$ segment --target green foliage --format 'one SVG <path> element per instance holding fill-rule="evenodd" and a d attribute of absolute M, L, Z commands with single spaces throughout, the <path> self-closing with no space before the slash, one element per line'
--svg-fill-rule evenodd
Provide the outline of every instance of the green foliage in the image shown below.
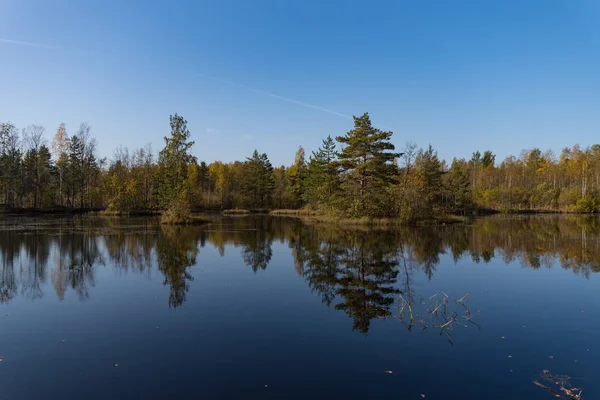
<path fill-rule="evenodd" d="M 315 153 L 314 151 L 309 160 L 306 173 L 305 188 L 303 195 L 303 199 L 306 204 L 313 208 L 328 208 L 332 203 L 333 198 L 338 192 L 340 184 L 340 173 L 337 161 L 336 145 L 330 135 L 322 141 L 322 145 Z"/>
<path fill-rule="evenodd" d="M 495 155 L 490 151 L 485 151 L 481 160 L 481 165 L 485 168 L 489 167 L 494 165 L 495 161 Z"/>
<path fill-rule="evenodd" d="M 209 221 L 199 217 L 193 215 L 191 211 L 187 201 L 183 200 L 178 201 L 173 201 L 168 209 L 163 212 L 160 219 L 161 224 L 168 225 L 182 225 L 201 224 Z"/>
<path fill-rule="evenodd" d="M 246 161 L 198 163 L 191 153 L 193 143 L 185 120 L 177 114 L 170 116 L 170 133 L 156 161 L 149 146 L 131 152 L 120 147 L 108 164 L 96 157 L 96 142 L 87 123 L 81 124 L 74 135 L 68 136 L 65 124 L 59 126 L 49 148 L 42 136 L 45 128 L 31 124 L 20 132 L 11 122 L 0 122 L 0 203 L 17 208 L 42 208 L 60 206 L 75 208 L 103 207 L 119 212 L 168 209 L 168 218 L 179 219 L 192 209 L 301 210 L 334 220 L 372 221 L 387 218 L 391 221 L 417 222 L 423 220 L 445 218 L 447 213 L 464 214 L 480 208 L 505 212 L 536 211 L 600 212 L 600 145 L 583 148 L 577 145 L 563 149 L 559 156 L 539 148 L 523 151 L 519 157 L 509 156 L 499 163 L 491 151 L 475 151 L 469 160 L 454 160 L 448 169 L 431 146 L 418 152 L 415 144 L 408 143 L 403 154 L 397 154 L 391 141 L 392 133 L 375 128 L 367 113 L 355 118 L 353 129 L 336 138 L 339 145 L 329 135 L 306 160 L 304 148 L 299 147 L 292 165 L 273 168 L 266 154 L 255 151 Z"/>
<path fill-rule="evenodd" d="M 448 197 L 448 207 L 450 212 L 464 214 L 473 207 L 472 195 L 471 190 L 468 172 L 468 164 L 463 160 L 454 159 L 448 172 L 445 176 L 444 186 Z"/>
<path fill-rule="evenodd" d="M 188 165 L 195 162 L 195 157 L 191 155 L 191 149 L 194 144 L 190 139 L 190 133 L 187 127 L 187 121 L 176 113 L 170 116 L 171 137 L 164 137 L 165 147 L 159 152 L 159 165 L 160 183 L 159 187 L 160 205 L 168 209 L 173 203 L 183 201 L 187 196 L 185 184 L 188 171 Z"/>
<path fill-rule="evenodd" d="M 390 141 L 393 132 L 379 130 L 373 127 L 369 115 L 366 113 L 359 117 L 354 117 L 354 129 L 350 130 L 345 136 L 340 136 L 335 139 L 344 146 L 338 156 L 338 164 L 342 172 L 341 181 L 341 191 L 338 197 L 338 204 L 342 212 L 346 215 L 352 217 L 369 216 L 374 217 L 387 216 L 390 208 L 385 206 L 389 198 L 387 194 L 387 188 L 394 182 L 397 171 L 393 161 L 400 154 L 392 152 L 396 148 Z"/>
<path fill-rule="evenodd" d="M 246 198 L 246 203 L 249 208 L 266 208 L 270 207 L 272 194 L 274 189 L 273 168 L 266 153 L 259 154 L 258 150 L 255 149 L 251 157 L 246 160 L 244 167 L 244 177 L 242 183 L 242 191 Z"/>
<path fill-rule="evenodd" d="M 422 206 L 426 209 L 432 210 L 432 214 L 437 214 L 437 210 L 441 204 L 442 188 L 442 177 L 444 174 L 444 167 L 443 162 L 439 160 L 437 154 L 430 145 L 427 150 L 419 152 L 415 161 L 416 177 L 419 194 Z"/>
<path fill-rule="evenodd" d="M 580 213 L 595 213 L 599 211 L 600 203 L 599 199 L 597 195 L 587 194 L 586 196 L 578 199 L 573 210 Z"/>
<path fill-rule="evenodd" d="M 303 204 L 303 200 L 305 188 L 306 171 L 305 150 L 300 146 L 296 154 L 294 163 L 291 167 L 287 169 L 286 176 L 287 180 L 289 183 L 291 206 L 295 208 L 300 208 Z"/>

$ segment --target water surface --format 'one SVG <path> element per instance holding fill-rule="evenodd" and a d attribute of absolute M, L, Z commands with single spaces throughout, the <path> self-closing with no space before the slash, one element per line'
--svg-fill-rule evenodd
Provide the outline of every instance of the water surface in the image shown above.
<path fill-rule="evenodd" d="M 91 217 L 53 218 L 4 217 L 0 224 L 0 398 L 87 398 L 374 398 L 429 399 L 550 399 L 556 397 L 531 382 L 552 385 L 541 376 L 543 370 L 571 377 L 570 384 L 584 389 L 585 399 L 600 398 L 600 348 L 596 345 L 600 324 L 600 220 L 588 217 L 543 216 L 487 218 L 470 225 L 382 230 L 346 229 L 306 224 L 294 218 L 256 217 L 218 218 L 212 224 L 199 227 L 163 227 L 153 218 L 124 219 Z"/>

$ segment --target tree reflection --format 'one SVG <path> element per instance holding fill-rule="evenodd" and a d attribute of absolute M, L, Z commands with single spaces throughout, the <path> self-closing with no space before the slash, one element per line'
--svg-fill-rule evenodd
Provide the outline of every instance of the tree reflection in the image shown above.
<path fill-rule="evenodd" d="M 164 276 L 164 284 L 169 286 L 170 290 L 169 301 L 169 306 L 176 307 L 182 305 L 185 301 L 187 292 L 189 291 L 189 282 L 194 279 L 188 268 L 195 264 L 198 251 L 197 245 L 201 230 L 196 227 L 185 227 L 161 226 L 161 232 L 159 233 L 156 248 L 158 269 Z"/>
<path fill-rule="evenodd" d="M 18 290 L 18 286 L 15 274 L 15 267 L 14 269 L 15 260 L 18 256 L 20 247 L 20 240 L 14 240 L 15 232 L 7 231 L 0 231 L 0 259 L 2 264 L 0 274 L 0 303 L 9 302 L 12 298 L 16 296 Z"/>
<path fill-rule="evenodd" d="M 64 292 L 66 287 L 72 288 L 76 293 L 80 300 L 85 300 L 89 298 L 90 294 L 90 288 L 94 286 L 95 282 L 94 275 L 94 266 L 104 264 L 103 254 L 100 250 L 98 244 L 98 238 L 92 234 L 79 234 L 70 232 L 63 235 L 59 236 L 58 242 L 60 262 L 55 267 L 60 270 L 54 272 L 53 277 L 59 281 L 54 280 L 54 285 L 57 290 L 64 298 Z"/>
<path fill-rule="evenodd" d="M 22 265 L 21 272 L 21 289 L 23 294 L 30 299 L 42 298 L 43 294 L 41 285 L 47 280 L 47 265 L 49 256 L 50 244 L 48 235 L 42 235 L 35 231 L 32 235 L 24 235 L 22 242 L 25 251 L 25 255 L 24 259 L 28 261 Z"/>
<path fill-rule="evenodd" d="M 272 220 L 267 218 L 252 218 L 246 232 L 243 236 L 243 240 L 242 257 L 245 264 L 251 267 L 255 273 L 259 270 L 265 270 L 270 262 L 272 255 L 271 239 L 270 237 Z"/>
<path fill-rule="evenodd" d="M 289 264 L 326 306 L 344 312 L 352 319 L 354 329 L 367 333 L 372 319 L 389 317 L 391 306 L 400 294 L 409 301 L 415 296 L 413 280 L 417 273 L 433 280 L 441 260 L 458 263 L 516 262 L 525 267 L 536 269 L 558 266 L 585 277 L 600 271 L 600 218 L 575 216 L 495 217 L 478 220 L 470 225 L 443 226 L 393 229 L 342 228 L 329 225 L 312 225 L 295 218 L 250 216 L 239 218 L 222 218 L 207 226 L 195 227 L 160 227 L 155 219 L 113 219 L 87 218 L 26 220 L 23 224 L 0 221 L 0 303 L 8 302 L 18 294 L 33 299 L 42 297 L 49 282 L 61 301 L 71 291 L 81 300 L 90 298 L 95 281 L 95 266 L 108 265 L 118 273 L 139 273 L 151 278 L 154 267 L 162 274 L 165 285 L 169 287 L 169 306 L 176 307 L 184 303 L 193 278 L 191 269 L 197 262 L 200 247 L 214 246 L 222 256 L 233 255 L 257 272 L 267 269 L 277 244 L 287 244 L 292 260 Z M 240 254 L 228 254 L 235 247 Z"/>
<path fill-rule="evenodd" d="M 311 289 L 320 295 L 324 304 L 329 306 L 333 304 L 335 309 L 344 311 L 353 321 L 353 329 L 367 333 L 372 318 L 384 318 L 390 315 L 390 306 L 394 303 L 395 297 L 399 291 L 394 285 L 397 279 L 399 260 L 398 256 L 397 237 L 393 232 L 369 232 L 320 230 L 316 228 L 303 229 L 298 239 L 290 242 L 295 254 L 295 263 L 302 265 L 303 275 Z"/>
<path fill-rule="evenodd" d="M 337 294 L 341 297 L 341 301 L 335 305 L 336 309 L 345 311 L 353 320 L 353 329 L 363 332 L 367 332 L 372 318 L 384 318 L 390 315 L 390 306 L 393 304 L 399 290 L 394 287 L 398 273 L 398 245 L 389 239 L 395 237 L 386 233 L 372 233 L 368 235 L 353 232 L 346 235 L 346 244 L 339 259 L 341 268 L 336 278 Z"/>

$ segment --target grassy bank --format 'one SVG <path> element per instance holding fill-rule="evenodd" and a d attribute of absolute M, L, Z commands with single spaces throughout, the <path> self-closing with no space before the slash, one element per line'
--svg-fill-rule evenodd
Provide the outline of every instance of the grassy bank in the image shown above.
<path fill-rule="evenodd" d="M 228 209 L 221 211 L 221 214 L 226 215 L 245 215 L 250 214 L 250 210 L 244 209 Z"/>
<path fill-rule="evenodd" d="M 268 213 L 274 215 L 285 215 L 306 216 L 317 216 L 318 214 L 317 212 L 313 210 L 301 209 L 275 209 L 277 210 L 272 210 Z"/>
<path fill-rule="evenodd" d="M 367 217 L 357 218 L 336 218 L 320 215 L 315 215 L 303 218 L 306 222 L 313 223 L 322 223 L 349 226 L 382 227 L 407 226 L 446 225 L 453 224 L 463 224 L 470 223 L 471 219 L 467 217 L 450 215 L 417 221 L 408 221 L 404 219 L 396 218 L 371 218 Z"/>
<path fill-rule="evenodd" d="M 156 210 L 132 210 L 128 211 L 106 210 L 95 212 L 91 212 L 90 214 L 102 216 L 126 216 L 124 217 L 131 216 L 156 216 L 161 215 L 161 212 Z"/>

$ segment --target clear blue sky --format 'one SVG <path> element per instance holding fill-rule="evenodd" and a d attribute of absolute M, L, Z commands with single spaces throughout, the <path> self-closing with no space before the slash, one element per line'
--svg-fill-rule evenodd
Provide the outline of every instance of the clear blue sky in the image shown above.
<path fill-rule="evenodd" d="M 34 123 L 46 126 L 48 138 L 63 121 L 72 134 L 81 121 L 88 122 L 98 140 L 100 156 L 110 156 L 117 145 L 138 148 L 151 141 L 156 151 L 163 146 L 162 137 L 169 132 L 168 115 L 177 111 L 188 120 L 199 159 L 231 161 L 249 156 L 255 147 L 269 155 L 274 165 L 290 164 L 299 144 L 313 151 L 325 135 L 341 135 L 353 126 L 347 116 L 368 111 L 375 125 L 395 131 L 393 141 L 400 148 L 409 139 L 424 147 L 431 143 L 443 158 L 468 157 L 475 150 L 492 150 L 501 158 L 535 146 L 556 150 L 578 143 L 587 145 L 600 142 L 600 2 L 596 0 L 375 1 L 289 0 L 140 1 L 94 0 L 4 0 L 0 2 L 0 120 L 9 120 L 21 127 Z"/>

